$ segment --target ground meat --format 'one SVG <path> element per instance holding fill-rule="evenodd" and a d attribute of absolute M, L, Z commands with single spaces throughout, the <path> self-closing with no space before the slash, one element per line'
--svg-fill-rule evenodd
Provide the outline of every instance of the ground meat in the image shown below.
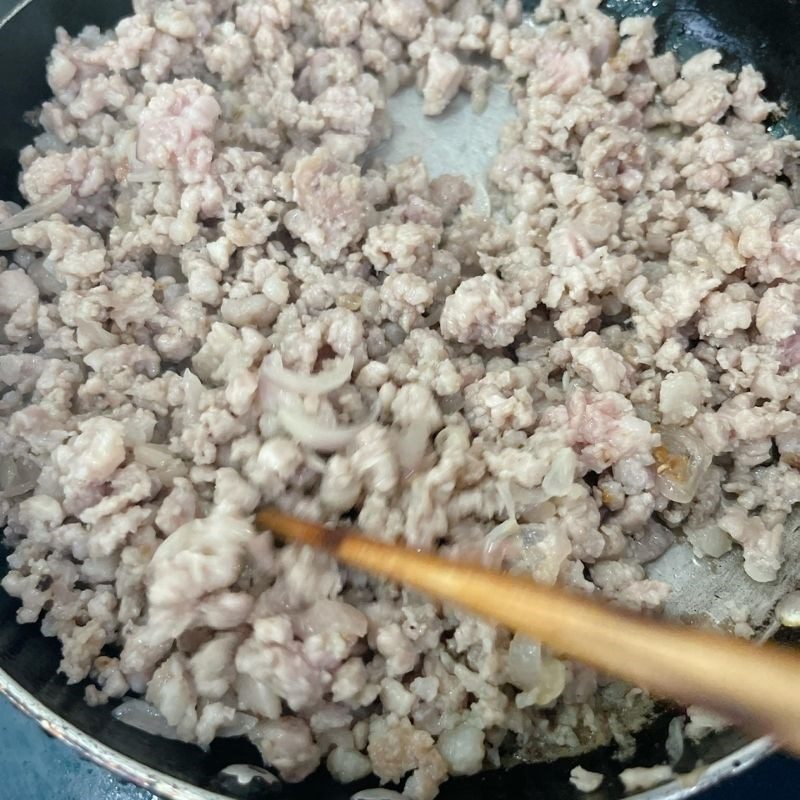
<path fill-rule="evenodd" d="M 411 800 L 431 800 L 448 775 L 469 775 L 506 759 L 550 759 L 620 739 L 635 722 L 609 699 L 619 688 L 525 639 L 337 565 L 330 556 L 255 534 L 249 516 L 263 502 L 333 523 L 354 518 L 368 535 L 487 563 L 654 613 L 670 587 L 647 577 L 646 565 L 670 547 L 680 525 L 700 558 L 732 553 L 754 581 L 773 581 L 783 568 L 782 533 L 789 511 L 799 501 L 800 231 L 793 180 L 800 144 L 767 133 L 763 78 L 749 65 L 731 73 L 713 49 L 680 63 L 672 53 L 657 55 L 654 20 L 639 16 L 617 25 L 590 1 L 540 2 L 531 25 L 518 2 L 395 0 L 144 1 L 112 31 L 58 32 L 46 75 L 54 96 L 39 111 L 43 133 L 21 153 L 20 189 L 31 209 L 0 202 L 0 515 L 9 552 L 5 590 L 21 600 L 19 622 L 36 622 L 62 645 L 60 669 L 71 683 L 89 679 L 91 703 L 136 694 L 172 736 L 203 746 L 233 732 L 246 736 L 283 779 L 298 782 L 323 763 L 336 779 L 396 781 Z M 424 115 L 442 115 L 463 88 L 478 107 L 510 86 L 515 111 L 485 179 L 429 174 L 422 156 L 387 165 L 373 154 L 392 130 L 392 94 L 418 90 Z M 650 774 L 622 773 L 630 788 L 667 776 L 663 767 Z M 592 792 L 600 777 L 577 767 L 572 783 Z"/>
<path fill-rule="evenodd" d="M 213 88 L 193 78 L 160 85 L 155 95 L 140 114 L 137 133 L 136 156 L 143 162 L 153 167 L 164 168 L 176 167 L 180 179 L 187 184 L 201 181 L 209 169 L 213 156 L 214 144 L 207 134 L 213 131 L 221 109 L 214 95 Z"/>
<path fill-rule="evenodd" d="M 509 286 L 493 275 L 485 275 L 463 281 L 452 295 L 446 299 L 440 321 L 442 334 L 447 338 L 467 344 L 481 344 L 487 348 L 509 345 L 525 324 L 525 311 L 518 293 L 513 286 Z"/>
<path fill-rule="evenodd" d="M 465 73 L 465 68 L 454 55 L 435 48 L 429 56 L 426 67 L 427 72 L 423 90 L 424 104 L 423 108 L 425 113 L 431 115 L 438 115 L 445 109 L 457 92 Z"/>
<path fill-rule="evenodd" d="M 363 196 L 362 181 L 355 167 L 338 163 L 326 150 L 319 150 L 300 159 L 292 175 L 293 191 L 292 198 L 298 207 L 287 213 L 285 220 L 286 228 L 307 244 L 316 255 L 325 260 L 335 260 L 344 248 L 364 233 L 366 208 Z"/>

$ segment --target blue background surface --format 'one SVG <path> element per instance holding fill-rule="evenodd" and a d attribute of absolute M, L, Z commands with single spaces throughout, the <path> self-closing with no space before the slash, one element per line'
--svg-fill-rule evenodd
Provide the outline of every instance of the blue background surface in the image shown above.
<path fill-rule="evenodd" d="M 47 736 L 39 727 L 4 699 L 0 700 L 0 800 L 158 800 L 152 793 L 122 782 L 110 773 L 81 759 L 67 746 Z M 800 762 L 781 756 L 775 756 L 722 786 L 698 796 L 697 800 L 796 800 L 800 795 Z"/>

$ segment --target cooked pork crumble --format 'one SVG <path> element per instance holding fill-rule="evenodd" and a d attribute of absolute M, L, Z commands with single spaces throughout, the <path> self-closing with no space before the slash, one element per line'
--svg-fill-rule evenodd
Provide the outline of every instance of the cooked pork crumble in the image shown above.
<path fill-rule="evenodd" d="M 31 208 L 0 202 L 0 317 L 1 520 L 11 552 L 4 589 L 23 602 L 18 616 L 63 643 L 62 671 L 72 683 L 90 679 L 89 702 L 134 695 L 115 712 L 123 719 L 205 747 L 217 736 L 246 735 L 283 779 L 298 782 L 322 764 L 341 782 L 375 774 L 414 800 L 430 800 L 447 776 L 469 774 L 511 758 L 542 759 L 624 738 L 633 695 L 523 638 L 399 588 L 338 567 L 329 556 L 254 533 L 249 517 L 261 502 L 332 523 L 352 519 L 369 535 L 484 563 L 654 611 L 670 590 L 643 570 L 681 535 L 708 558 L 740 548 L 745 572 L 755 581 L 772 581 L 780 568 L 783 523 L 800 494 L 800 331 L 800 216 L 795 178 L 798 144 L 767 133 L 763 78 L 748 65 L 735 75 L 709 50 L 680 65 L 672 54 L 656 55 L 652 19 L 611 20 L 590 0 L 546 0 L 524 21 L 519 0 L 202 0 L 136 1 L 134 15 L 106 34 L 90 27 L 74 39 L 59 30 L 47 71 L 54 97 L 38 113 L 43 132 L 21 154 L 20 188 Z M 430 178 L 419 157 L 386 167 L 370 153 L 392 131 L 387 98 L 415 83 L 427 115 L 441 114 L 460 90 L 480 109 L 493 85 L 508 87 L 518 115 L 505 128 L 487 182 L 493 213 L 476 212 L 474 185 L 455 174 Z"/>

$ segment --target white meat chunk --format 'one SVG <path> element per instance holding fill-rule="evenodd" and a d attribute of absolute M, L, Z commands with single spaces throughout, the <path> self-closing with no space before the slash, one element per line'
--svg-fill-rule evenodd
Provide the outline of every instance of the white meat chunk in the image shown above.
<path fill-rule="evenodd" d="M 442 113 L 457 93 L 465 74 L 466 70 L 457 57 L 451 53 L 434 48 L 427 61 L 425 82 L 423 88 L 423 110 L 426 115 L 434 116 Z"/>
<path fill-rule="evenodd" d="M 452 295 L 446 299 L 440 322 L 443 337 L 468 344 L 479 344 L 489 348 L 500 347 L 510 345 L 525 323 L 525 311 L 521 304 L 521 299 L 515 289 L 494 276 L 486 275 L 463 281 Z"/>
<path fill-rule="evenodd" d="M 162 169 L 177 169 L 178 176 L 185 183 L 197 183 L 202 181 L 208 173 L 214 153 L 214 143 L 210 135 L 213 131 L 221 110 L 211 87 L 195 79 L 183 79 L 170 84 L 162 84 L 141 114 L 138 122 L 137 157 L 150 166 Z"/>
<path fill-rule="evenodd" d="M 327 262 L 336 259 L 344 248 L 362 236 L 365 231 L 367 207 L 365 200 L 362 180 L 356 168 L 338 162 L 323 148 L 298 161 L 292 175 L 293 191 L 292 197 L 297 207 L 286 214 L 284 221 L 288 229 L 307 244 L 316 255 Z"/>

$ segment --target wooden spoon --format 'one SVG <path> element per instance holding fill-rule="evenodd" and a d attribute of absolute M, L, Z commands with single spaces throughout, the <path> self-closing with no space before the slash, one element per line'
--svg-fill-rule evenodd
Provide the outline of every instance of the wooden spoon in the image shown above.
<path fill-rule="evenodd" d="M 289 539 L 326 550 L 343 562 L 414 588 L 520 632 L 545 645 L 561 656 L 572 658 L 641 687 L 656 695 L 688 704 L 697 704 L 757 734 L 768 734 L 789 751 L 800 756 L 800 655 L 772 643 L 756 646 L 730 636 L 661 621 L 615 608 L 604 602 L 560 588 L 541 585 L 527 579 L 370 539 L 351 528 L 329 528 L 267 507 L 256 514 L 256 526 Z"/>

